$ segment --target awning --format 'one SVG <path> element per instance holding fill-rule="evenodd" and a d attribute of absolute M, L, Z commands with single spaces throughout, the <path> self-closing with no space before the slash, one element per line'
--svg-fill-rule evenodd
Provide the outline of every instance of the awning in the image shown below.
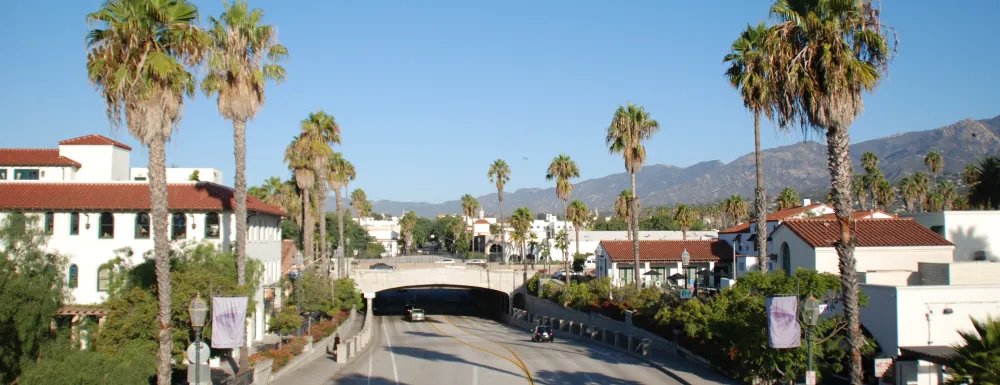
<path fill-rule="evenodd" d="M 953 347 L 947 346 L 912 346 L 910 347 L 900 347 L 901 354 L 904 356 L 915 358 L 941 365 L 948 365 L 950 358 L 954 353 Z"/>

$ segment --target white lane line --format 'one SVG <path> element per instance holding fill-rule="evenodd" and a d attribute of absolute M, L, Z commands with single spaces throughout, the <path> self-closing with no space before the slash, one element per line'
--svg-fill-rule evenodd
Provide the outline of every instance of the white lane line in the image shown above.
<path fill-rule="evenodd" d="M 392 349 L 391 341 L 388 333 L 384 323 L 382 325 L 383 331 L 385 335 L 387 344 L 389 348 L 389 351 L 393 367 L 393 372 L 395 384 L 398 385 L 399 383 L 397 368 Z"/>
<path fill-rule="evenodd" d="M 477 366 L 473 366 L 473 370 L 472 385 L 477 385 L 478 383 L 478 368 Z"/>
<path fill-rule="evenodd" d="M 561 353 L 562 352 L 556 351 L 557 354 L 562 358 L 566 358 L 566 356 Z M 574 364 L 575 366 L 575 363 Z"/>

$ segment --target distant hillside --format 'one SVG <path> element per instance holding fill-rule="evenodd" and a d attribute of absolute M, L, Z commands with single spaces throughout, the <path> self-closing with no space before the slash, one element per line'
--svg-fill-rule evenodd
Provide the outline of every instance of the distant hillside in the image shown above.
<path fill-rule="evenodd" d="M 947 126 L 931 130 L 903 133 L 858 143 L 850 146 L 854 166 L 860 168 L 860 155 L 868 150 L 876 153 L 880 160 L 880 167 L 889 180 L 895 180 L 907 174 L 924 170 L 923 156 L 931 151 L 939 151 L 945 161 L 944 174 L 960 173 L 967 163 L 978 161 L 983 155 L 1000 153 L 1000 115 L 991 119 L 981 120 L 966 119 Z M 668 165 L 646 165 L 637 176 L 637 185 L 644 207 L 667 204 L 712 202 L 735 193 L 748 198 L 752 196 L 755 184 L 754 157 L 751 152 L 727 164 L 716 160 L 703 162 L 684 168 Z M 781 189 L 790 186 L 801 192 L 826 191 L 829 184 L 825 145 L 812 141 L 763 150 L 765 185 L 771 198 Z M 631 186 L 628 173 L 619 173 L 576 183 L 573 196 L 593 208 L 609 209 L 620 191 Z M 526 206 L 536 212 L 562 212 L 562 202 L 555 197 L 554 188 L 526 188 L 504 193 L 504 206 L 511 211 L 517 207 Z M 435 204 L 416 202 L 399 202 L 382 200 L 373 202 L 374 211 L 385 213 L 400 213 L 406 210 L 414 210 L 418 215 L 427 217 L 460 212 L 460 202 L 456 200 Z M 477 197 L 488 213 L 499 212 L 495 193 Z"/>

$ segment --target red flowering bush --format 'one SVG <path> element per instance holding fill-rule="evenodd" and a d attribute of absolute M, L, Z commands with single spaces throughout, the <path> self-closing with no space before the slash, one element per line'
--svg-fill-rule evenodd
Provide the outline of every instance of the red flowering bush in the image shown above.
<path fill-rule="evenodd" d="M 290 361 L 293 356 L 292 352 L 285 348 L 280 349 L 273 349 L 260 353 L 264 357 L 273 359 L 274 363 L 273 364 L 272 372 L 276 372 L 286 365 Z"/>

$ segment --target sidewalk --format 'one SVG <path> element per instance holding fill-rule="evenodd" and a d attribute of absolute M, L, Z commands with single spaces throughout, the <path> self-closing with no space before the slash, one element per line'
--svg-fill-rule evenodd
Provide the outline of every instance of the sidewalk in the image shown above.
<path fill-rule="evenodd" d="M 311 357 L 309 362 L 276 379 L 273 383 L 304 385 L 314 385 L 327 384 L 333 375 L 340 371 L 345 364 L 337 364 L 335 356 L 333 352 L 332 340 L 328 352 L 325 347 L 319 346 L 312 352 L 308 353 L 316 357 Z M 359 317 L 355 321 L 349 332 L 340 335 L 341 341 L 345 341 L 351 338 L 360 332 L 363 322 L 363 318 Z"/>

